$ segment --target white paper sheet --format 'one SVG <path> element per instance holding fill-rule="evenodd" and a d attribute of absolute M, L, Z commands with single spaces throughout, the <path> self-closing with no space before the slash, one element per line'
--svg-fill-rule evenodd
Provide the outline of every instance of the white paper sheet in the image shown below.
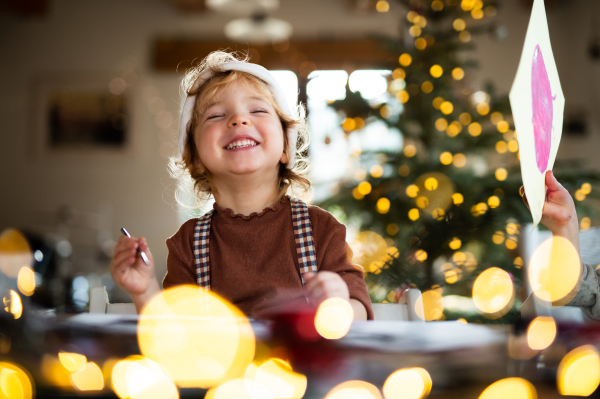
<path fill-rule="evenodd" d="M 510 93 L 510 101 L 519 144 L 522 179 L 532 215 L 534 228 L 538 224 L 542 216 L 546 190 L 545 181 L 545 171 L 552 170 L 562 133 L 563 115 L 565 102 L 551 46 L 546 15 L 543 0 L 535 0 L 516 77 Z"/>

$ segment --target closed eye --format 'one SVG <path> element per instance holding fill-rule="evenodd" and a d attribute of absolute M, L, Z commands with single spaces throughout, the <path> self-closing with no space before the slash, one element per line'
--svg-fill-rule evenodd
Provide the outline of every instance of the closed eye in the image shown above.
<path fill-rule="evenodd" d="M 206 119 L 206 120 L 213 119 L 220 117 L 222 117 L 225 115 L 221 114 L 211 114 L 213 115 L 209 115 Z"/>
<path fill-rule="evenodd" d="M 259 109 L 252 111 L 252 113 L 269 113 L 266 110 L 262 109 Z"/>

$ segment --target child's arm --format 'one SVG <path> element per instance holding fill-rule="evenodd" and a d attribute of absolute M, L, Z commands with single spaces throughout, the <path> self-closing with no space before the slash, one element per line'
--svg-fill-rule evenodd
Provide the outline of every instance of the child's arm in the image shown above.
<path fill-rule="evenodd" d="M 306 283 L 305 287 L 307 295 L 311 303 L 317 305 L 329 298 L 335 297 L 339 297 L 350 302 L 354 312 L 354 320 L 367 320 L 367 313 L 366 309 L 362 303 L 354 298 L 350 298 L 348 286 L 340 276 L 340 275 L 334 272 L 322 271 L 316 274 L 312 273 L 308 273 L 304 275 Z"/>
<path fill-rule="evenodd" d="M 153 258 L 145 239 L 141 238 L 138 239 L 121 236 L 115 248 L 114 255 L 110 268 L 113 279 L 118 285 L 130 294 L 136 307 L 138 314 L 147 301 L 160 291 L 160 287 L 155 275 L 154 263 Z M 138 248 L 146 253 L 149 259 L 149 265 L 145 264 L 137 253 Z"/>

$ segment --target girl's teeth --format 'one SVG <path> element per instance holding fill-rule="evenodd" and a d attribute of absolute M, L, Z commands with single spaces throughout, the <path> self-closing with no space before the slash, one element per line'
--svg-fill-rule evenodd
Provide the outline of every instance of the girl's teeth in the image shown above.
<path fill-rule="evenodd" d="M 241 147 L 253 146 L 257 145 L 257 143 L 251 140 L 240 140 L 227 146 L 228 149 L 243 148 Z"/>

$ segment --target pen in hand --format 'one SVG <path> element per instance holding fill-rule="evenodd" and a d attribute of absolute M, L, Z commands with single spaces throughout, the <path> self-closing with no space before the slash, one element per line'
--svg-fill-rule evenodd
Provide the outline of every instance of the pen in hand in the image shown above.
<path fill-rule="evenodd" d="M 146 252 L 142 251 L 138 248 L 137 252 L 138 251 L 143 261 L 146 265 L 149 265 L 149 261 L 148 256 L 144 253 Z M 129 238 L 131 238 L 131 236 L 128 231 L 124 228 L 121 228 L 122 233 Z"/>

